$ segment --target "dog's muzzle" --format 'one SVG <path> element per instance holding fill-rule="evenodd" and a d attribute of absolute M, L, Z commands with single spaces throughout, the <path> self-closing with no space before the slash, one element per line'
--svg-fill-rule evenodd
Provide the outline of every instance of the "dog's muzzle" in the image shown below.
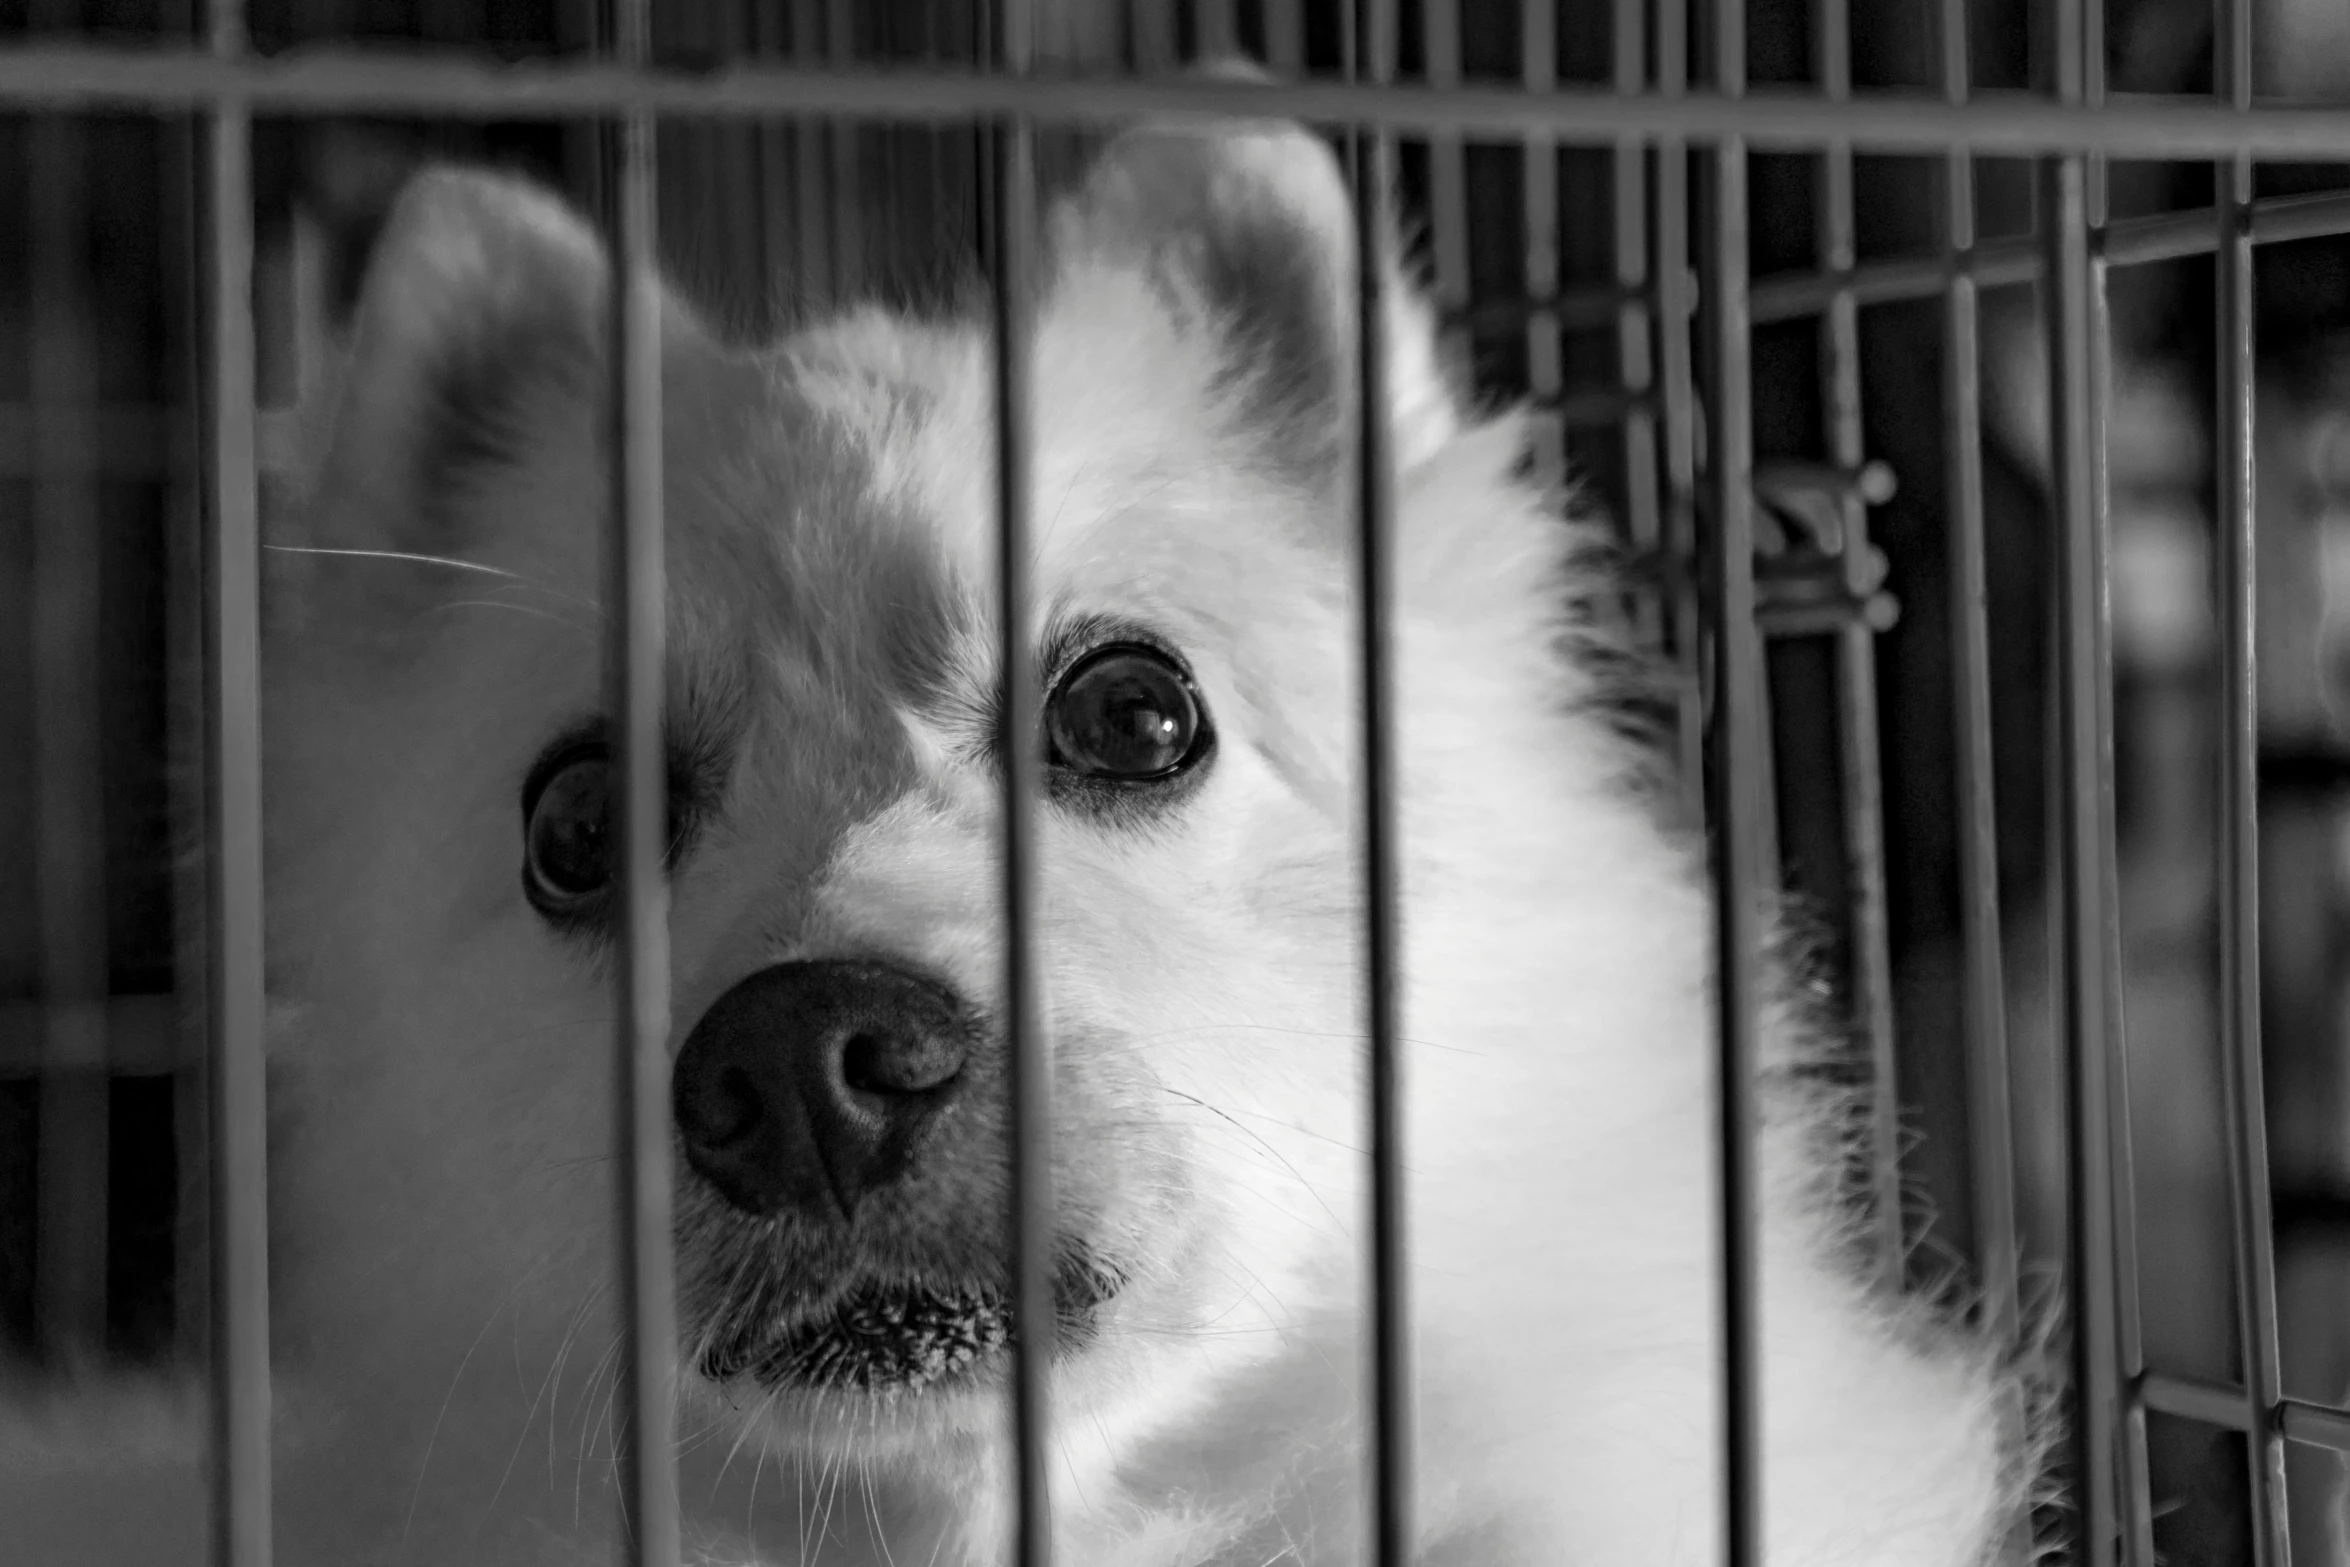
<path fill-rule="evenodd" d="M 927 1134 L 970 1078 L 964 1067 L 978 1040 L 979 1024 L 952 994 L 901 970 L 872 962 L 802 960 L 758 971 L 724 994 L 695 1027 L 673 1067 L 673 1113 L 687 1160 L 733 1207 L 761 1218 L 791 1212 L 822 1222 L 847 1221 L 865 1198 L 900 1181 L 913 1166 Z"/>
<path fill-rule="evenodd" d="M 746 1377 L 764 1386 L 906 1392 L 960 1381 L 1018 1338 L 1004 1267 L 1002 1072 L 984 1017 L 944 987 L 884 962 L 832 960 L 791 962 L 756 972 L 725 992 L 693 1028 L 672 1070 L 672 1115 L 687 1162 L 733 1211 L 734 1223 L 704 1221 L 692 1232 L 715 1284 L 702 1303 L 697 1369 L 719 1383 Z M 1092 1341 L 1096 1310 L 1123 1288 L 1125 1271 L 1078 1232 L 1052 1237 L 1057 1349 L 1067 1353 Z"/>

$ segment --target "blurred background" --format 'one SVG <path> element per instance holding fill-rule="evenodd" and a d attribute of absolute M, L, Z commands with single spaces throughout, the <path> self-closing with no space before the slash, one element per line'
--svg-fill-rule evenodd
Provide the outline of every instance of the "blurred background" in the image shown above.
<path fill-rule="evenodd" d="M 1972 170 L 1982 314 L 1979 447 L 1956 444 L 1945 160 L 1828 152 L 1754 157 L 1754 422 L 1761 468 L 1777 865 L 1853 1022 L 1855 1053 L 1893 1062 L 1904 1128 L 1902 1266 L 1917 1280 L 1995 1283 L 1994 1322 L 2050 1311 L 2064 1244 L 2063 1108 L 2048 960 L 2049 638 L 2047 378 L 2031 271 L 2031 166 L 1983 159 Z M 175 118 L 28 116 L 0 109 L 0 1402 L 196 1372 L 205 1333 L 201 883 L 172 854 L 201 814 L 201 626 L 193 127 Z M 2140 1319 L 2153 1368 L 2216 1383 L 2238 1378 L 2217 1035 L 2214 266 L 2198 256 L 2112 269 L 2105 475 L 2111 499 L 2122 969 Z M 2345 879 L 2350 876 L 2350 626 L 2334 605 L 2350 588 L 2350 241 L 2325 236 L 2260 248 L 2256 283 L 2263 1025 L 2287 1394 L 2334 1403 L 2350 1393 L 2350 1047 L 2345 1044 Z M 1669 148 L 1426 139 L 1405 144 L 1406 195 L 1455 358 L 1482 395 L 1540 409 L 1538 465 L 1608 508 L 1644 587 L 1636 618 L 1682 679 L 1652 716 L 1692 752 L 1703 710 L 1691 556 L 1703 422 L 1689 406 L 1682 163 Z M 975 265 L 979 147 L 972 132 L 799 122 L 664 123 L 660 147 L 662 252 L 685 290 L 746 336 L 852 297 L 926 298 Z M 598 207 L 598 132 L 589 124 L 269 120 L 256 133 L 263 467 L 291 460 L 287 412 L 318 377 L 382 202 L 419 158 L 452 155 L 529 169 Z M 1748 69 L 1758 87 L 1945 89 L 2031 86 L 2035 21 L 2020 0 L 1969 0 L 1963 63 L 1942 59 L 1934 0 L 1751 0 Z M 1404 0 L 1403 72 L 1434 81 L 1670 85 L 1686 17 L 1650 0 Z M 655 53 L 679 66 L 749 57 L 970 65 L 977 57 L 976 7 L 916 0 L 662 0 Z M 1341 69 L 1340 8 L 1326 0 L 1050 0 L 1042 53 L 1050 68 L 1156 70 L 1237 48 L 1293 75 Z M 2003 1009 L 1966 1004 L 1952 548 L 1954 453 L 1981 467 Z M 274 0 L 249 7 L 256 47 L 457 45 L 515 62 L 595 48 L 596 8 L 567 0 Z M 2171 1562 L 2248 1562 L 2241 1439 L 2157 1414 L 2149 1429 L 2157 1543 Z M 2212 17 L 2208 0 L 2110 0 L 2102 39 L 2115 92 L 2210 92 Z M 2281 99 L 2350 99 L 2350 11 L 2337 0 L 2254 0 L 2258 91 Z M 0 41 L 180 42 L 193 23 L 184 3 L 0 0 Z M 1992 1030 L 2007 1037 L 2020 1255 L 1986 1260 L 1981 1066 Z M 2211 166 L 2117 161 L 2103 175 L 2117 224 L 2210 207 Z M 2350 1560 L 2330 1521 L 2341 1473 L 2329 1455 L 2294 1451 L 2294 1532 L 2302 1560 Z M 2264 165 L 2263 197 L 2350 192 L 2343 168 Z"/>

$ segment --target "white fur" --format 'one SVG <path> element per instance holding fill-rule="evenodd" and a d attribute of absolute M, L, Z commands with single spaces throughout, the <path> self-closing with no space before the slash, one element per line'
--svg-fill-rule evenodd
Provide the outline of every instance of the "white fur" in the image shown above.
<path fill-rule="evenodd" d="M 1205 304 L 1077 229 L 1065 235 L 1035 339 L 1037 576 L 1043 611 L 1139 618 L 1183 648 L 1220 731 L 1215 770 L 1183 811 L 1145 833 L 1045 809 L 1040 937 L 1057 1063 L 1061 1193 L 1111 1227 L 1136 1271 L 1093 1345 L 1054 1377 L 1055 1524 L 1063 1560 L 1098 1567 L 1360 1561 L 1365 1210 L 1354 640 L 1345 488 L 1273 476 Z M 611 1321 L 609 1004 L 601 965 L 549 933 L 520 896 L 517 781 L 554 726 L 598 703 L 597 424 L 586 412 L 552 416 L 517 475 L 487 481 L 445 552 L 513 579 L 327 556 L 281 556 L 271 783 L 276 1211 L 282 1550 L 290 1561 L 565 1562 L 602 1559 L 612 1507 L 601 1427 Z M 1399 287 L 1390 396 L 1398 446 L 1397 620 L 1409 1242 L 1420 1559 L 1435 1564 L 1691 1567 L 1714 1560 L 1719 1410 L 1708 905 L 1695 855 L 1660 827 L 1587 663 L 1595 542 L 1515 482 L 1516 424 L 1469 417 L 1438 378 L 1424 306 Z M 1778 1567 L 1979 1567 L 2018 1497 L 2024 1459 L 2015 1394 L 1988 1354 L 1924 1308 L 1863 1287 L 1827 1184 L 1837 1106 L 1778 1082 L 1764 1136 L 1764 1452 L 1769 1560 Z M 882 952 L 945 976 L 983 1006 L 999 993 L 994 775 L 976 760 L 967 710 L 897 711 L 918 782 L 844 831 L 811 880 L 780 884 L 794 807 L 775 748 L 738 768 L 715 840 L 680 868 L 672 896 L 678 1039 L 734 980 L 783 957 Z M 995 1562 L 1007 1535 L 1001 1382 L 892 1399 L 688 1388 L 685 1498 L 692 1547 L 710 1562 Z M 866 313 L 800 335 L 762 363 L 823 411 L 973 608 L 956 675 L 972 706 L 990 689 L 992 356 L 980 329 Z M 375 284 L 379 393 L 449 317 L 410 303 L 479 304 L 483 268 L 517 264 L 465 228 L 517 203 L 565 277 L 579 265 L 572 221 L 512 187 L 443 174 L 399 230 L 432 264 Z M 747 457 L 672 434 L 676 636 L 699 646 L 749 612 L 695 556 L 694 505 L 739 490 Z M 1300 135 L 1263 130 L 1242 158 L 1317 245 L 1343 244 L 1346 208 L 1334 165 Z M 330 459 L 309 520 L 279 540 L 414 550 L 408 520 L 337 489 Z M 1799 1007 L 1769 1019 L 1776 1068 L 1821 1051 Z M 673 389 L 716 350 L 673 349 Z"/>

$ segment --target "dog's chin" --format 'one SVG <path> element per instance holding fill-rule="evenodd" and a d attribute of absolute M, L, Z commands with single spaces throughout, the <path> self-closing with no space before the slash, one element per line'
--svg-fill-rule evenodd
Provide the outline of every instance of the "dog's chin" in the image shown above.
<path fill-rule="evenodd" d="M 751 1386 L 768 1395 L 806 1394 L 894 1401 L 913 1395 L 943 1396 L 993 1382 L 1008 1363 L 1018 1336 L 1018 1315 L 1003 1285 L 995 1281 L 942 1282 L 874 1275 L 856 1278 L 815 1299 L 803 1295 L 735 1305 L 702 1336 L 706 1346 L 693 1369 L 719 1388 Z M 1125 1285 L 1124 1273 L 1081 1250 L 1064 1250 L 1054 1276 L 1055 1327 L 1051 1345 L 1056 1360 L 1083 1353 L 1097 1337 L 1100 1314 Z"/>

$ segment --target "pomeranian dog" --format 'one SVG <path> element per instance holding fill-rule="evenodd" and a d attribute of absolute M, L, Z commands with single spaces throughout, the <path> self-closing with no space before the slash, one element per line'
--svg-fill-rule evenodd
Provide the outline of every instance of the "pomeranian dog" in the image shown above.
<path fill-rule="evenodd" d="M 1349 1564 L 1367 1555 L 1363 1403 L 1366 1246 L 1352 471 L 1357 396 L 1352 205 L 1335 158 L 1297 127 L 1132 129 L 1048 213 L 1034 327 L 1034 537 L 1044 754 L 1038 939 L 1053 1056 L 1056 1332 L 1049 1461 L 1056 1549 L 1072 1567 Z M 292 1563 L 569 1563 L 610 1559 L 614 1143 L 604 590 L 609 270 L 591 230 L 549 195 L 499 176 L 435 169 L 411 183 L 381 233 L 304 492 L 271 533 L 268 709 L 272 1162 L 280 1558 Z M 993 610 L 993 347 L 984 309 L 923 319 L 868 309 L 746 352 L 669 302 L 662 337 L 671 655 L 668 707 L 683 1498 L 691 1560 L 714 1563 L 999 1563 L 1009 1542 L 1007 1199 Z M 1518 481 L 1522 425 L 1472 413 L 1439 372 L 1428 311 L 1390 256 L 1404 1013 L 1417 1558 L 1433 1567 L 1698 1567 L 1719 1553 L 1720 1366 L 1709 905 L 1700 856 L 1662 823 L 1651 761 L 1610 716 L 1600 539 Z M 1867 1284 L 1837 1173 L 1850 1150 L 1848 1107 L 1809 1073 L 1828 1039 L 1784 984 L 1768 1018 L 1761 1323 L 1766 1541 L 1774 1567 L 1981 1567 L 2032 1479 L 2018 1382 L 1939 1307 Z"/>

